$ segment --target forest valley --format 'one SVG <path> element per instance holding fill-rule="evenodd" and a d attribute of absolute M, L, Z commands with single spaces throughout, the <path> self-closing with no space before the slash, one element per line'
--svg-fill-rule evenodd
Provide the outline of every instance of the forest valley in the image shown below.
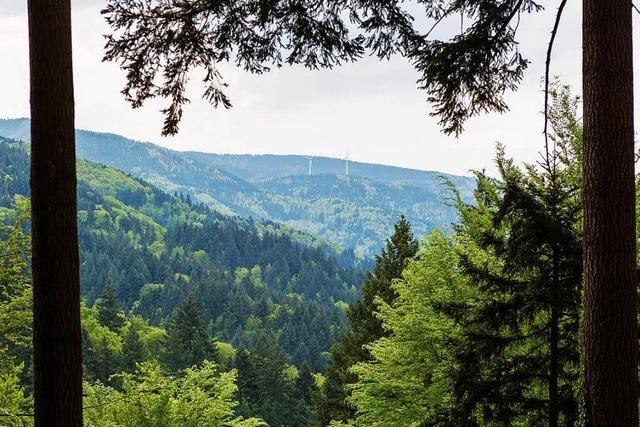
<path fill-rule="evenodd" d="M 577 116 L 579 100 L 557 83 L 552 90 L 550 145 L 538 165 L 518 166 L 499 145 L 496 156 L 499 178 L 477 171 L 473 201 L 466 201 L 450 182 L 448 188 L 459 217 L 452 230 L 434 230 L 417 242 L 406 218 L 400 217 L 370 273 L 365 262 L 322 241 L 271 222 L 225 216 L 180 194 L 170 195 L 140 179 L 85 160 L 78 161 L 78 209 L 81 274 L 84 383 L 84 421 L 86 426 L 323 426 L 584 425 L 585 411 L 581 386 L 582 238 L 581 178 L 582 128 Z M 0 141 L 0 215 L 0 425 L 32 425 L 30 236 L 29 213 L 29 145 L 5 138 Z"/>

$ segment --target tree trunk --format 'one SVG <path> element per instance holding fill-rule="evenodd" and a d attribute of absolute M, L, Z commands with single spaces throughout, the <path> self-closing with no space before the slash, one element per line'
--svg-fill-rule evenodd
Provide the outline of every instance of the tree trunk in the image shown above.
<path fill-rule="evenodd" d="M 559 336 L 558 332 L 559 326 L 559 319 L 558 310 L 555 306 L 551 308 L 550 331 L 550 366 L 548 390 L 549 396 L 549 414 L 548 427 L 557 427 L 559 414 L 558 389 L 559 366 L 558 359 L 559 353 L 558 348 Z"/>
<path fill-rule="evenodd" d="M 583 255 L 585 295 L 584 331 L 585 335 L 585 386 L 587 409 L 592 426 L 638 426 L 637 396 L 637 367 L 638 363 L 636 301 L 636 269 L 633 106 L 632 23 L 632 5 L 630 0 L 583 0 L 583 84 L 584 106 L 584 251 Z"/>
<path fill-rule="evenodd" d="M 34 311 L 33 339 L 34 357 L 34 413 L 36 426 L 82 426 L 82 379 L 79 289 L 79 259 L 77 239 L 76 174 L 75 164 L 74 115 L 71 40 L 71 13 L 69 0 L 28 0 L 31 92 L 31 187 L 32 209 L 32 256 Z"/>

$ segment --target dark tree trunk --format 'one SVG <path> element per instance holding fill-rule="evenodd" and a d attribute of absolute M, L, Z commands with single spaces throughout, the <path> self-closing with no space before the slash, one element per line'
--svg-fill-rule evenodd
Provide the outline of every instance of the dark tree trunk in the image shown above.
<path fill-rule="evenodd" d="M 551 311 L 550 328 L 550 367 L 548 391 L 549 393 L 549 427 L 558 427 L 558 421 L 559 411 L 558 392 L 559 363 L 558 358 L 559 354 L 558 347 L 559 337 L 558 330 L 559 316 L 557 307 L 552 307 Z"/>
<path fill-rule="evenodd" d="M 583 84 L 584 106 L 584 252 L 583 256 L 585 295 L 584 331 L 585 335 L 585 386 L 588 415 L 593 426 L 638 426 L 637 393 L 637 367 L 636 266 L 633 107 L 632 23 L 632 5 L 630 0 L 583 0 Z"/>
<path fill-rule="evenodd" d="M 72 72 L 70 0 L 28 0 L 31 95 L 31 172 L 34 320 L 33 330 L 34 364 L 34 409 L 36 426 L 82 426 L 82 379 L 79 289 L 79 261 L 77 237 L 76 174 L 75 164 L 73 83 Z"/>

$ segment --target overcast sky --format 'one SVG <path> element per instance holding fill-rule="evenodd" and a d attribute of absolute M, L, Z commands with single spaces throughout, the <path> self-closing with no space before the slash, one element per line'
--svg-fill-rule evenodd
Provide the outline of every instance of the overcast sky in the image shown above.
<path fill-rule="evenodd" d="M 192 102 L 185 110 L 179 135 L 171 138 L 160 137 L 162 118 L 158 111 L 165 104 L 161 101 L 146 104 L 142 109 L 132 110 L 122 98 L 123 74 L 114 63 L 101 63 L 104 42 L 102 36 L 108 30 L 99 12 L 104 3 L 98 0 L 73 0 L 74 69 L 77 128 L 117 133 L 134 139 L 148 141 L 175 149 L 225 153 L 309 154 L 342 157 L 347 153 L 355 160 L 463 174 L 472 169 L 492 168 L 496 141 L 506 144 L 508 153 L 522 162 L 535 160 L 542 145 L 542 103 L 541 84 L 547 40 L 553 21 L 558 1 L 545 1 L 547 11 L 523 18 L 519 32 L 522 51 L 532 63 L 518 92 L 508 96 L 510 113 L 479 116 L 468 122 L 464 135 L 457 139 L 443 135 L 434 119 L 428 116 L 430 109 L 424 93 L 416 89 L 417 74 L 405 60 L 397 58 L 385 63 L 370 59 L 329 71 L 308 71 L 298 67 L 281 69 L 262 76 L 253 76 L 229 66 L 224 67 L 224 74 L 230 85 L 228 92 L 235 107 L 230 110 L 215 110 L 200 99 L 199 81 L 195 77 L 189 91 Z M 2 57 L 0 72 L 0 117 L 28 117 L 28 73 L 26 0 L 0 0 L 0 50 Z M 579 90 L 581 64 L 580 1 L 570 1 L 566 8 L 554 52 L 552 72 Z M 636 100 L 640 98 L 638 79 L 636 71 Z M 637 28 L 639 15 L 634 13 L 634 23 Z M 636 54 L 636 70 L 640 62 Z"/>

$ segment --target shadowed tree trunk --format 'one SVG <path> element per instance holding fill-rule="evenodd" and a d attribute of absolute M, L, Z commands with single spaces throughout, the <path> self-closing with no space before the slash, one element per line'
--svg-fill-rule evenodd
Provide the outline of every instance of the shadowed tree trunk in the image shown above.
<path fill-rule="evenodd" d="M 79 260 L 77 240 L 76 180 L 74 134 L 74 106 L 72 68 L 70 0 L 28 0 L 31 95 L 31 172 L 34 320 L 33 330 L 34 366 L 34 410 L 36 426 L 82 426 L 82 379 L 79 287 Z"/>
<path fill-rule="evenodd" d="M 584 322 L 585 344 L 585 383 L 588 414 L 592 425 L 638 426 L 637 395 L 637 354 L 635 210 L 633 116 L 632 11 L 631 0 L 583 0 L 583 82 L 584 104 L 584 256 L 585 314 Z"/>

